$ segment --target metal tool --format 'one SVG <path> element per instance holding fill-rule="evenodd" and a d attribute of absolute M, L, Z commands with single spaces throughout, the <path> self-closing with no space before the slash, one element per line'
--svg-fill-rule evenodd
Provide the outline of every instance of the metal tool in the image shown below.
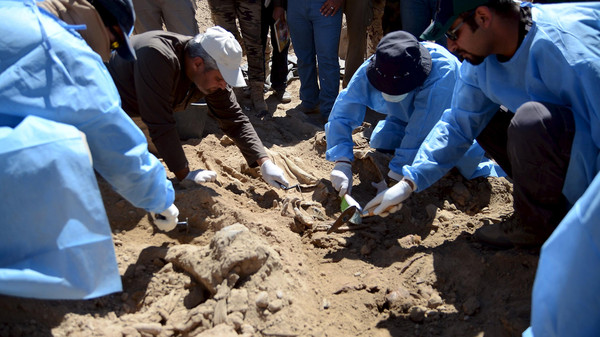
<path fill-rule="evenodd" d="M 346 194 L 344 196 L 341 204 L 342 212 L 340 215 L 327 231 L 328 234 L 337 230 L 345 224 L 350 223 L 354 225 L 360 225 L 363 218 L 370 217 L 375 215 L 373 212 L 376 207 L 364 210 L 362 208 L 353 198 Z M 396 205 L 392 205 L 382 212 L 383 215 L 387 212 L 392 212 L 398 210 L 401 206 Z"/>
<path fill-rule="evenodd" d="M 177 222 L 177 225 L 183 225 L 188 226 L 188 218 L 186 217 L 185 221 L 181 221 Z M 159 220 L 165 220 L 166 218 L 166 217 L 160 214 L 155 214 L 155 218 Z"/>
<path fill-rule="evenodd" d="M 293 185 L 287 187 L 283 184 L 279 182 L 276 182 L 279 184 L 280 188 L 286 191 L 291 189 L 295 189 L 299 192 L 302 192 L 299 184 Z"/>
<path fill-rule="evenodd" d="M 328 235 L 332 232 L 336 231 L 343 225 L 347 223 L 358 213 L 360 218 L 360 213 L 357 212 L 358 208 L 355 206 L 351 206 L 347 208 L 346 208 L 331 226 L 327 231 Z"/>

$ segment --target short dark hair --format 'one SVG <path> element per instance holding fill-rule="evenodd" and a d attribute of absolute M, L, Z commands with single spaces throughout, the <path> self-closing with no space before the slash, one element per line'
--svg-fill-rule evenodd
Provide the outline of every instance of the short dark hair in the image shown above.
<path fill-rule="evenodd" d="M 505 17 L 509 16 L 519 9 L 519 4 L 513 0 L 490 0 L 487 4 L 483 5 L 489 8 L 499 15 Z M 479 27 L 475 20 L 475 16 L 471 14 L 477 9 L 472 9 L 474 10 L 461 13 L 459 17 L 463 18 L 466 24 L 474 31 Z"/>

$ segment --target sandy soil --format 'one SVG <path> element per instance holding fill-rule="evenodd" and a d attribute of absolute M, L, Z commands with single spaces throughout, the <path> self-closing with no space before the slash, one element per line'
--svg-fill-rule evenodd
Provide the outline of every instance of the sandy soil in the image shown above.
<path fill-rule="evenodd" d="M 328 179 L 332 164 L 324 160 L 326 143 L 322 127 L 315 125 L 314 117 L 297 112 L 299 80 L 292 80 L 289 89 L 294 98 L 290 104 L 280 104 L 267 94 L 271 117 L 258 118 L 252 110 L 246 111 L 274 161 L 283 168 L 292 184 L 300 184 L 301 188 L 285 191 L 271 188 L 245 162 L 239 151 L 211 120 L 207 122 L 203 139 L 186 140 L 184 147 L 192 168 L 206 168 L 219 172 L 218 182 L 187 188 L 176 183 L 176 204 L 189 224 L 168 233 L 157 231 L 144 210 L 136 209 L 111 190 L 105 182 L 99 181 L 110 220 L 124 292 L 86 301 L 44 301 L 0 296 L 0 336 L 406 336 L 518 336 L 529 324 L 531 291 L 538 258 L 538 251 L 516 250 L 495 251 L 472 240 L 472 233 L 481 226 L 500 221 L 512 213 L 511 183 L 505 179 L 483 178 L 468 181 L 454 170 L 426 191 L 412 196 L 400 211 L 388 217 L 365 218 L 360 226 L 347 227 L 328 235 L 326 230 L 340 213 L 340 202 Z M 376 194 L 371 184 L 385 168 L 390 157 L 369 151 L 366 138 L 371 126 L 366 124 L 354 134 L 356 154 L 353 196 L 363 205 Z M 200 2 L 198 16 L 201 27 L 211 26 L 205 2 Z"/>

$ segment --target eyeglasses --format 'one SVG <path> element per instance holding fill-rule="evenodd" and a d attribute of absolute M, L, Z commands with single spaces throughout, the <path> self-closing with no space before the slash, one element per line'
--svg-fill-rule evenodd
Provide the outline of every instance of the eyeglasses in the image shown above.
<path fill-rule="evenodd" d="M 468 16 L 464 17 L 462 22 L 453 29 L 451 30 L 449 30 L 444 33 L 445 37 L 453 41 L 456 41 L 458 38 L 457 32 L 466 21 L 469 18 L 475 14 L 475 11 L 472 11 Z"/>

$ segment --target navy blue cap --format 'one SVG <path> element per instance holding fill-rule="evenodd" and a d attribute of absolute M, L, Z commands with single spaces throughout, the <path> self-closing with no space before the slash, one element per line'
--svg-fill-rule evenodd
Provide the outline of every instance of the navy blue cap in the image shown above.
<path fill-rule="evenodd" d="M 431 56 L 427 48 L 420 43 L 414 36 L 407 32 L 403 31 L 394 31 L 384 36 L 379 43 L 366 72 L 369 82 L 378 90 L 389 95 L 401 95 L 409 92 L 422 85 L 430 73 L 432 65 Z"/>

